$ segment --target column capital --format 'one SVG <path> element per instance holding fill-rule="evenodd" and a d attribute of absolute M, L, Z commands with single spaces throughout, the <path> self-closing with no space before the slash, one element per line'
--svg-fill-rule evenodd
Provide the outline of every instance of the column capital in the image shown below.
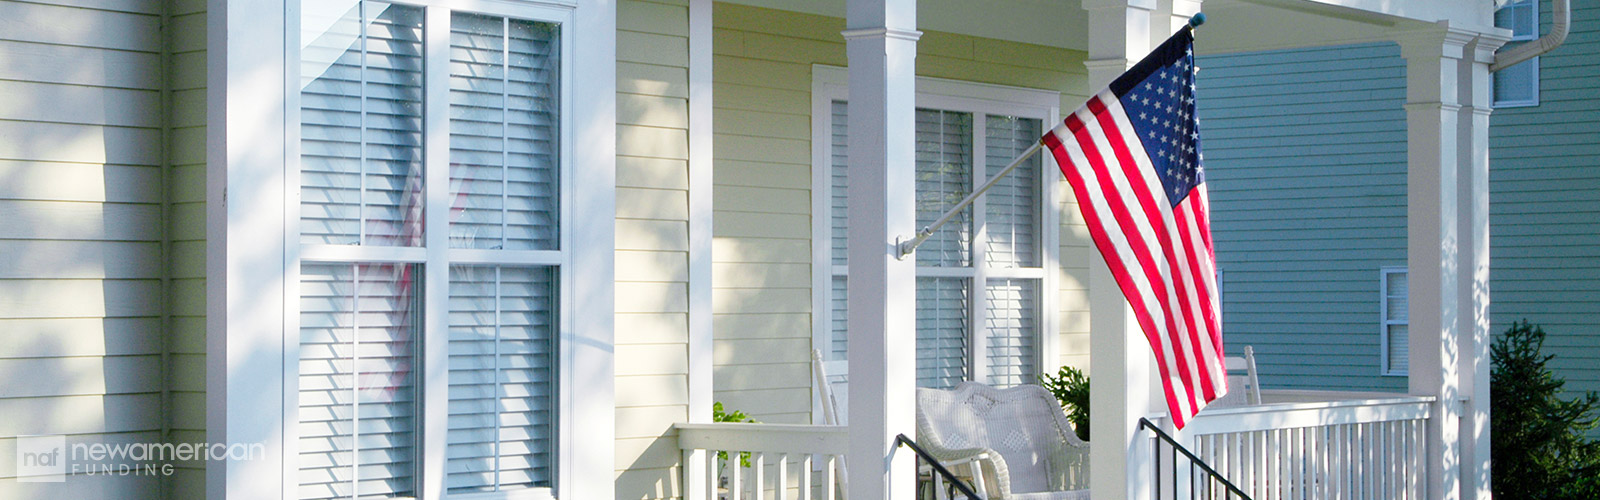
<path fill-rule="evenodd" d="M 1440 21 L 1426 28 L 1392 33 L 1391 38 L 1401 46 L 1403 57 L 1407 59 L 1435 57 L 1455 59 L 1482 57 L 1482 52 L 1487 51 L 1487 57 L 1492 60 L 1494 51 L 1509 40 L 1503 29 L 1490 27 L 1465 26 L 1451 23 L 1447 21 Z"/>
<path fill-rule="evenodd" d="M 1082 0 L 1081 5 L 1084 10 L 1091 11 L 1122 8 L 1137 9 L 1149 11 L 1154 11 L 1157 7 L 1155 0 Z"/>
<path fill-rule="evenodd" d="M 841 32 L 841 34 L 847 41 L 880 38 L 906 40 L 915 42 L 922 36 L 923 32 L 915 30 L 910 30 L 882 27 L 877 28 L 848 29 Z"/>

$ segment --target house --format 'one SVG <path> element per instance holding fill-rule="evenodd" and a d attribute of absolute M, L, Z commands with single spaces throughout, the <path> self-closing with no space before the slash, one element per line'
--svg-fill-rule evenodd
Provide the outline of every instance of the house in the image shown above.
<path fill-rule="evenodd" d="M 1036 159 L 904 262 L 885 255 L 889 243 L 932 217 L 1202 8 L 1195 0 L 1045 2 L 596 0 L 240 1 L 0 1 L 0 306 L 0 458 L 0 496 L 24 498 L 344 498 L 352 496 L 502 498 L 671 498 L 706 492 L 708 453 L 735 438 L 778 448 L 752 458 L 787 488 L 808 454 L 850 455 L 851 497 L 908 497 L 914 474 L 908 458 L 880 461 L 896 433 L 910 433 L 913 387 L 971 379 L 1014 385 L 1063 364 L 1089 366 L 1095 381 L 1095 498 L 1145 498 L 1140 474 L 1152 470 L 1137 418 L 1163 411 L 1141 388 L 1154 384 L 1149 361 L 1049 159 Z M 1405 54 L 1411 343 L 1469 347 L 1463 360 L 1413 350 L 1408 396 L 1281 394 L 1300 403 L 1240 410 L 1250 418 L 1198 420 L 1180 436 L 1264 485 L 1271 474 L 1247 470 L 1219 444 L 1256 436 L 1370 431 L 1402 452 L 1391 456 L 1354 440 L 1328 442 L 1391 467 L 1360 478 L 1431 498 L 1482 497 L 1487 484 L 1486 407 L 1457 404 L 1486 394 L 1485 320 L 1458 313 L 1486 300 L 1470 291 L 1485 284 L 1487 188 L 1468 182 L 1487 170 L 1487 157 L 1455 154 L 1488 148 L 1487 66 L 1508 32 L 1491 28 L 1492 2 L 1340 0 L 1210 0 L 1201 51 L 1217 54 L 1395 40 Z M 849 361 L 851 426 L 812 426 L 811 349 Z M 738 429 L 708 423 L 713 400 L 768 422 Z M 173 450 L 183 444 L 190 454 L 154 457 L 94 450 Z"/>
<path fill-rule="evenodd" d="M 1221 55 L 1201 58 L 1206 99 L 1201 104 L 1211 176 L 1219 266 L 1224 270 L 1223 303 L 1229 347 L 1253 345 L 1264 386 L 1283 388 L 1406 391 L 1406 347 L 1403 282 L 1406 260 L 1405 130 L 1402 123 L 1404 61 L 1395 43 L 1368 44 Z M 1600 104 L 1587 73 L 1599 63 L 1593 50 L 1600 10 L 1578 5 L 1567 41 L 1553 52 L 1496 74 L 1490 129 L 1491 333 L 1498 334 L 1521 318 L 1544 325 L 1550 335 L 1545 346 L 1557 376 L 1567 379 L 1569 391 L 1600 391 L 1596 360 L 1600 318 L 1593 288 L 1596 223 L 1589 214 L 1600 212 L 1594 193 L 1596 141 L 1588 122 Z M 1529 40 L 1550 29 L 1550 5 L 1524 1 L 1502 6 L 1496 18 L 1500 27 L 1515 28 L 1513 40 Z M 1327 355 L 1302 357 L 1310 346 Z"/>

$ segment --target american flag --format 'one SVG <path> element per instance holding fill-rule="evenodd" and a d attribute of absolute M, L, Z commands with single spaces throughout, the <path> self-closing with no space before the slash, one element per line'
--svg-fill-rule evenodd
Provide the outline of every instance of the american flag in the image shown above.
<path fill-rule="evenodd" d="M 1195 74 L 1191 27 L 1186 26 L 1042 138 L 1056 158 L 1072 188 L 1095 243 L 1111 269 L 1155 355 L 1171 417 L 1179 430 L 1205 405 L 1226 393 L 1214 253 L 1208 223 L 1208 206 L 1195 112 Z"/>

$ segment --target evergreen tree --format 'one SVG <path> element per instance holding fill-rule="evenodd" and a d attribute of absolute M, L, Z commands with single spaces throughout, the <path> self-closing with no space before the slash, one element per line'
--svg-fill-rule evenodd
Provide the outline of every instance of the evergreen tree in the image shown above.
<path fill-rule="evenodd" d="M 1600 498 L 1600 441 L 1587 440 L 1583 433 L 1600 425 L 1600 395 L 1590 392 L 1569 400 L 1561 397 L 1565 381 L 1554 376 L 1545 364 L 1555 356 L 1540 353 L 1546 333 L 1525 320 L 1515 324 L 1493 344 L 1491 356 L 1493 365 L 1491 387 L 1492 409 L 1492 490 L 1498 500 L 1555 500 Z"/>

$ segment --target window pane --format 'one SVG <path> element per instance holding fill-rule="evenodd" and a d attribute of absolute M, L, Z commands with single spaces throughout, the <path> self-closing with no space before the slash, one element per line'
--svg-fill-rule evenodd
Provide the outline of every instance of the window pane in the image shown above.
<path fill-rule="evenodd" d="M 847 106 L 844 101 L 832 101 L 831 106 L 832 119 L 831 136 L 831 225 L 832 242 L 831 249 L 831 262 L 835 265 L 843 265 L 847 263 L 847 213 L 848 165 Z"/>
<path fill-rule="evenodd" d="M 1495 103 L 1500 104 L 1508 103 L 1512 104 L 1523 103 L 1532 104 L 1537 95 L 1538 85 L 1536 75 L 1538 58 L 1534 58 L 1504 69 L 1494 74 L 1493 85 L 1493 96 Z"/>
<path fill-rule="evenodd" d="M 916 218 L 918 230 L 932 223 L 972 191 L 972 117 L 971 113 L 916 109 Z M 918 266 L 957 267 L 970 265 L 970 239 L 972 212 L 969 206 L 936 232 L 917 249 L 916 258 Z"/>
<path fill-rule="evenodd" d="M 421 8 L 374 2 L 327 4 L 303 2 L 301 81 L 301 242 L 307 244 L 418 246 L 422 240 L 422 20 Z"/>
<path fill-rule="evenodd" d="M 985 195 L 986 262 L 992 267 L 1039 267 L 1039 233 L 1041 212 L 1040 177 L 1042 155 L 1035 154 L 992 187 Z M 1036 143 L 1042 134 L 1040 120 L 990 115 L 986 121 L 986 151 L 987 179 L 996 176 L 1021 153 Z"/>
<path fill-rule="evenodd" d="M 984 353 L 988 363 L 988 384 L 1000 387 L 1034 383 L 1039 372 L 1037 341 L 1040 332 L 1039 289 L 1039 279 L 990 279 L 986 288 L 988 350 Z"/>
<path fill-rule="evenodd" d="M 1407 372 L 1409 362 L 1408 325 L 1388 325 L 1386 333 L 1389 365 L 1387 369 L 1391 372 Z"/>
<path fill-rule="evenodd" d="M 556 281 L 553 267 L 523 268 L 484 266 L 452 266 L 450 288 L 448 471 L 447 485 L 450 494 L 552 486 L 555 433 L 554 422 L 556 372 Z"/>
<path fill-rule="evenodd" d="M 457 248 L 546 250 L 558 248 L 559 193 L 559 151 L 558 110 L 559 68 L 558 25 L 462 13 L 452 14 L 450 87 L 452 212 L 451 217 L 451 245 Z"/>
<path fill-rule="evenodd" d="M 950 388 L 966 379 L 968 304 L 967 280 L 959 278 L 917 278 L 916 303 L 916 349 L 917 383 L 918 387 Z"/>
<path fill-rule="evenodd" d="M 830 298 L 831 316 L 831 356 L 828 360 L 846 360 L 848 351 L 848 334 L 847 330 L 848 316 L 848 299 L 847 276 L 837 275 L 832 277 Z"/>
<path fill-rule="evenodd" d="M 301 268 L 301 289 L 298 433 L 299 437 L 299 497 L 303 499 L 350 498 L 355 496 L 406 497 L 414 495 L 414 437 L 416 404 L 413 372 L 421 293 L 418 266 L 383 264 L 303 264 Z"/>

